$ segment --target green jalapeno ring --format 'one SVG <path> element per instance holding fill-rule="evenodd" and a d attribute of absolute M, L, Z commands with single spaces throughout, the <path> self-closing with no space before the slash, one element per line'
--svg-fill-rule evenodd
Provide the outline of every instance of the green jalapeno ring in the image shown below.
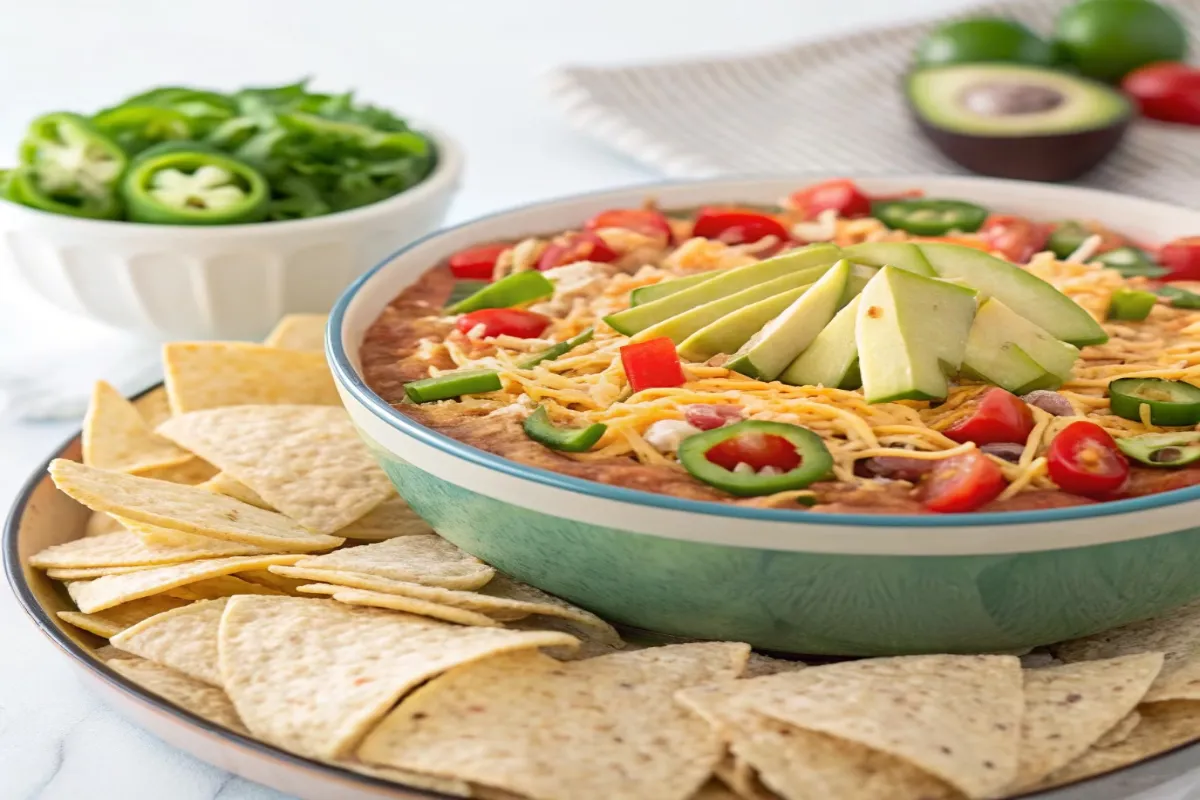
<path fill-rule="evenodd" d="M 106 192 L 100 195 L 85 195 L 63 191 L 49 192 L 39 185 L 34 171 L 26 166 L 8 172 L 2 196 L 10 201 L 38 210 L 63 215 L 90 219 L 111 220 L 120 218 L 122 211 L 121 203 L 114 193 Z"/>
<path fill-rule="evenodd" d="M 201 225 L 247 223 L 260 221 L 266 216 L 271 192 L 265 178 L 251 166 L 225 155 L 198 148 L 186 149 L 181 146 L 177 148 L 163 149 L 135 160 L 122 183 L 121 192 L 132 221 L 160 224 Z"/>
<path fill-rule="evenodd" d="M 1189 432 L 1150 434 L 1116 439 L 1117 446 L 1125 455 L 1143 465 L 1162 468 L 1185 466 L 1200 460 L 1200 432 Z"/>
<path fill-rule="evenodd" d="M 593 447 L 606 432 L 607 425 L 600 423 L 594 423 L 582 428 L 565 428 L 554 425 L 545 407 L 540 405 L 524 420 L 523 429 L 529 438 L 550 449 L 566 452 L 585 452 Z"/>
<path fill-rule="evenodd" d="M 1113 414 L 1134 421 L 1141 421 L 1140 409 L 1143 404 L 1150 408 L 1150 424 L 1165 426 L 1193 426 L 1200 422 L 1200 388 L 1184 382 L 1155 378 L 1121 378 L 1109 383 L 1110 407 Z"/>
<path fill-rule="evenodd" d="M 1153 262 L 1145 252 L 1131 246 L 1124 246 L 1099 254 L 1090 260 L 1099 263 L 1106 267 L 1117 270 L 1123 277 L 1137 277 L 1158 278 L 1167 274 L 1167 270 Z"/>
<path fill-rule="evenodd" d="M 180 111 L 165 107 L 148 105 L 144 106 L 126 105 L 102 111 L 92 118 L 94 125 L 109 136 L 131 154 L 139 153 L 160 142 L 192 139 L 196 132 L 191 119 Z"/>
<path fill-rule="evenodd" d="M 101 201 L 110 194 L 128 165 L 128 157 L 121 147 L 84 117 L 70 112 L 54 112 L 34 119 L 19 147 L 21 165 L 33 171 L 37 190 L 48 197 L 93 197 Z"/>
<path fill-rule="evenodd" d="M 792 424 L 757 420 L 748 420 L 693 435 L 683 440 L 677 452 L 681 465 L 697 479 L 736 496 L 757 496 L 801 489 L 828 476 L 832 471 L 833 459 L 820 437 L 806 428 Z M 801 459 L 800 465 L 790 471 L 775 475 L 733 472 L 709 460 L 706 453 L 717 445 L 745 434 L 775 435 L 783 438 L 794 446 Z"/>
<path fill-rule="evenodd" d="M 977 231 L 984 223 L 988 215 L 988 210 L 980 206 L 962 201 L 927 199 L 876 200 L 872 205 L 871 214 L 890 228 L 922 236 L 939 236 L 955 230 L 967 233 Z"/>

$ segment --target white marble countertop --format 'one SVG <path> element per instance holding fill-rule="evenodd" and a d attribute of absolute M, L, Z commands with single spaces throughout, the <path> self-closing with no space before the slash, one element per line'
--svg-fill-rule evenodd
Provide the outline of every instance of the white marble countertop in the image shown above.
<path fill-rule="evenodd" d="M 464 143 L 468 159 L 466 186 L 451 212 L 456 221 L 510 205 L 572 192 L 651 180 L 655 176 L 567 130 L 543 100 L 539 78 L 558 64 L 631 62 L 770 47 L 847 30 L 864 23 L 880 24 L 931 15 L 965 4 L 960 0 L 856 0 L 838 3 L 813 0 L 656 0 L 606 0 L 592 4 L 574 0 L 341 0 L 337 4 L 306 0 L 246 2 L 242 0 L 110 0 L 104 3 L 9 3 L 0 28 L 0 153 L 11 153 L 28 119 L 54 107 L 92 109 L 151 85 L 178 83 L 233 87 L 246 83 L 284 82 L 309 73 L 322 88 L 358 87 L 364 97 L 444 127 Z M 128 800 L 275 800 L 284 796 L 209 766 L 159 742 L 105 708 L 77 682 L 65 660 L 22 614 L 5 586 L 0 593 L 0 799 L 74 800 L 82 796 Z M 109 333 L 51 310 L 0 279 L 0 315 L 11 324 L 0 329 L 0 365 L 37 358 L 47 348 L 102 341 Z M 19 424 L 0 416 L 0 510 L 6 510 L 25 477 L 78 424 Z M 1154 797 L 1192 796 L 1188 781 Z M 13 336 L 14 323 L 30 333 L 29 339 Z"/>

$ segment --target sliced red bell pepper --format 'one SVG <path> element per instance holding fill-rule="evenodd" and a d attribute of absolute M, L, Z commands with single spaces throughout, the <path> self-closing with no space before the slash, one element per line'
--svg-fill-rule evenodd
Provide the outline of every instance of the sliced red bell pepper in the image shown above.
<path fill-rule="evenodd" d="M 636 393 L 649 388 L 661 388 L 682 386 L 687 380 L 674 344 L 669 337 L 658 337 L 647 341 L 632 343 L 620 348 L 621 359 L 632 391 Z"/>

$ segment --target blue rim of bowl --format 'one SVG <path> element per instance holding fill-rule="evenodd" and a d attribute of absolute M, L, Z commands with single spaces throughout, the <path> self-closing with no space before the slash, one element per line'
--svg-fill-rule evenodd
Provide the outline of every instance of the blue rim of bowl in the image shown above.
<path fill-rule="evenodd" d="M 836 526 L 915 528 L 946 527 L 973 527 L 1060 522 L 1133 513 L 1200 500 L 1200 485 L 1133 498 L 1064 508 L 1024 511 L 941 514 L 850 514 L 821 512 L 813 519 L 805 509 L 792 510 L 755 508 L 710 501 L 689 500 L 572 477 L 519 463 L 468 445 L 427 427 L 398 412 L 369 387 L 354 368 L 342 342 L 341 330 L 348 305 L 362 288 L 393 261 L 426 242 L 483 222 L 517 212 L 553 207 L 557 204 L 624 192 L 742 181 L 786 179 L 790 176 L 749 176 L 708 179 L 657 181 L 558 197 L 504 209 L 435 231 L 400 248 L 355 280 L 334 303 L 326 333 L 326 354 L 336 379 L 369 411 L 396 430 L 449 455 L 507 475 L 567 491 L 633 505 L 746 520 L 797 523 L 815 522 Z M 1042 186 L 1038 183 L 980 178 L 980 182 Z M 964 176 L 911 176 L 916 181 Z M 906 179 L 910 176 L 873 175 L 873 178 Z M 1110 197 L 1116 193 L 1072 187 Z"/>

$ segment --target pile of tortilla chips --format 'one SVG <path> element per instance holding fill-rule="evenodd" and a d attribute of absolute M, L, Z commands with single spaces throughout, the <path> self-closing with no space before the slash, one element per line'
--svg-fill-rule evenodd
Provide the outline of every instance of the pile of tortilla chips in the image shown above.
<path fill-rule="evenodd" d="M 115 672 L 194 715 L 300 755 L 376 777 L 463 797 L 547 800 L 826 800 L 922 800 L 999 798 L 1080 780 L 1200 739 L 1200 602 L 1154 619 L 1029 655 L 934 655 L 854 660 L 813 666 L 754 653 L 742 643 L 697 643 L 652 647 L 627 646 L 610 625 L 590 612 L 506 576 L 439 537 L 402 501 L 357 435 L 339 401 L 320 350 L 323 316 L 286 318 L 265 343 L 182 343 L 164 348 L 166 386 L 129 403 L 107 384 L 98 384 L 83 432 L 83 464 L 57 459 L 49 469 L 59 489 L 93 510 L 84 537 L 35 554 L 30 563 L 62 583 L 78 610 L 58 614 L 65 622 L 110 641 L 94 652 Z"/>

